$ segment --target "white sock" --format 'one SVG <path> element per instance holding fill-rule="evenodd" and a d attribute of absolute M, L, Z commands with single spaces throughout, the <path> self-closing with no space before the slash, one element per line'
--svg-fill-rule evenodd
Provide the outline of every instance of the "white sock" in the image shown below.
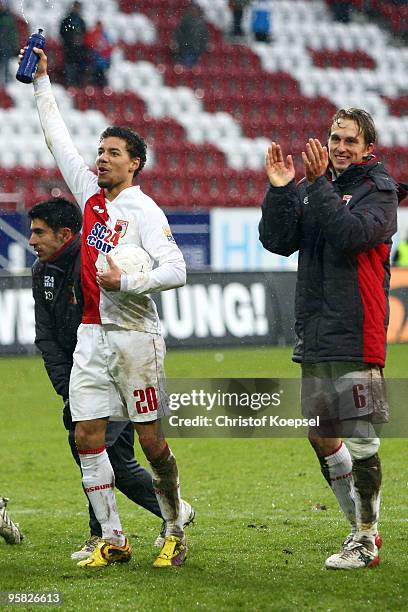
<path fill-rule="evenodd" d="M 341 445 L 336 452 L 328 456 L 324 457 L 324 462 L 328 472 L 328 478 L 332 489 L 344 514 L 349 522 L 353 533 L 356 531 L 356 514 L 354 496 L 353 478 L 352 471 L 352 458 L 345 444 L 341 442 Z"/>
<path fill-rule="evenodd" d="M 102 538 L 117 546 L 124 546 L 125 540 L 116 506 L 114 490 L 114 473 L 105 447 L 82 451 L 79 452 L 83 477 L 82 479 L 85 491 L 91 503 L 97 519 L 101 525 L 102 531 Z"/>

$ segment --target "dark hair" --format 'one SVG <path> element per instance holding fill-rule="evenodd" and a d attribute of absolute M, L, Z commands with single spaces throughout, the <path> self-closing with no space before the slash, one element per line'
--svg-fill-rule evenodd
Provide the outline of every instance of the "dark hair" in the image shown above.
<path fill-rule="evenodd" d="M 329 139 L 331 134 L 331 126 L 336 123 L 338 126 L 341 119 L 346 119 L 354 121 L 359 126 L 359 133 L 362 133 L 364 138 L 365 144 L 375 143 L 377 139 L 377 133 L 372 116 L 366 110 L 355 108 L 351 108 L 347 109 L 339 109 L 333 117 L 331 125 L 328 131 Z"/>
<path fill-rule="evenodd" d="M 54 198 L 37 203 L 29 210 L 28 215 L 31 220 L 36 219 L 41 219 L 55 232 L 65 227 L 71 229 L 75 234 L 79 232 L 82 226 L 82 215 L 78 205 L 63 198 Z"/>
<path fill-rule="evenodd" d="M 131 129 L 127 127 L 117 126 L 110 126 L 103 131 L 100 137 L 100 141 L 106 138 L 113 137 L 120 138 L 126 142 L 126 149 L 131 159 L 138 158 L 141 160 L 138 168 L 134 173 L 134 177 L 142 170 L 146 162 L 146 154 L 147 146 L 145 141 L 141 136 Z"/>

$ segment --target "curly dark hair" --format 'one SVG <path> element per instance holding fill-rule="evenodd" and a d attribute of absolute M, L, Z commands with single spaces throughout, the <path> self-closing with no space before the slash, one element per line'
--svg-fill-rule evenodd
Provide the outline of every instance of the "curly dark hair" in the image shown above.
<path fill-rule="evenodd" d="M 366 145 L 375 143 L 377 139 L 377 133 L 372 116 L 365 110 L 357 108 L 349 108 L 347 109 L 339 109 L 333 117 L 331 125 L 328 131 L 329 139 L 331 134 L 331 128 L 333 124 L 339 125 L 339 122 L 343 119 L 353 120 L 359 128 L 359 133 L 363 133 L 364 140 Z"/>
<path fill-rule="evenodd" d="M 28 211 L 28 216 L 31 220 L 40 219 L 46 223 L 54 232 L 66 227 L 72 230 L 75 234 L 79 232 L 82 226 L 82 214 L 77 204 L 62 198 L 54 198 L 37 203 Z"/>
<path fill-rule="evenodd" d="M 126 149 L 131 159 L 139 158 L 140 162 L 139 166 L 134 173 L 134 177 L 142 170 L 146 162 L 146 156 L 147 146 L 145 140 L 137 133 L 128 127 L 120 126 L 110 126 L 103 131 L 100 137 L 100 142 L 104 139 L 111 137 L 116 137 L 126 141 Z"/>

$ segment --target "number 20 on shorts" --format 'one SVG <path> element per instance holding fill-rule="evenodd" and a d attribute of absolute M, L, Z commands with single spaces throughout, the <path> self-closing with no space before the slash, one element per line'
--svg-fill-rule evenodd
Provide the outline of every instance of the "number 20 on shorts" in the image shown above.
<path fill-rule="evenodd" d="M 136 398 L 135 405 L 136 410 L 138 414 L 145 414 L 148 412 L 153 412 L 157 410 L 158 406 L 157 397 L 156 392 L 154 387 L 149 387 L 144 390 L 142 389 L 135 389 L 133 392 L 134 397 Z"/>

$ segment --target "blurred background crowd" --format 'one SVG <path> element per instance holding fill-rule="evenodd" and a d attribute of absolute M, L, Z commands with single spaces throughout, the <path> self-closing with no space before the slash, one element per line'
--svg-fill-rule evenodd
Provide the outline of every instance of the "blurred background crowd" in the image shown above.
<path fill-rule="evenodd" d="M 330 120 L 337 108 L 355 106 L 367 109 L 374 117 L 379 135 L 375 152 L 397 180 L 406 180 L 408 164 L 408 90 L 406 77 L 408 69 L 408 1 L 396 0 L 152 0 L 142 3 L 135 0 L 94 0 L 88 3 L 69 0 L 0 0 L 0 137 L 7 146 L 0 147 L 0 205 L 3 211 L 26 210 L 31 204 L 52 194 L 70 196 L 49 152 L 45 149 L 31 94 L 14 78 L 18 51 L 32 32 L 43 26 L 50 71 L 57 99 L 73 139 L 89 165 L 93 164 L 97 139 L 107 124 L 128 125 L 145 136 L 149 149 L 148 162 L 140 178 L 140 185 L 167 211 L 207 212 L 221 207 L 239 209 L 258 208 L 265 190 L 264 156 L 272 138 L 294 155 L 299 179 L 302 172 L 301 153 L 310 135 L 324 140 Z"/>

